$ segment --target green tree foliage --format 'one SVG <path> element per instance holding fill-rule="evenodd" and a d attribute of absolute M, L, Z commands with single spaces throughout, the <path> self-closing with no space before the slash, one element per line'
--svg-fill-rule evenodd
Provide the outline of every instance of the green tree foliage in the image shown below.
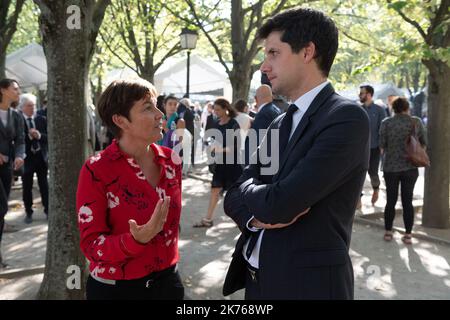
<path fill-rule="evenodd" d="M 153 82 L 154 75 L 161 65 L 170 57 L 178 53 L 181 49 L 179 42 L 180 22 L 162 6 L 162 1 L 158 0 L 145 1 L 143 0 L 114 0 L 107 12 L 105 22 L 100 32 L 101 37 L 103 41 L 102 47 L 106 47 L 113 55 L 125 65 L 132 69 L 141 77 Z"/>
<path fill-rule="evenodd" d="M 10 44 L 8 47 L 7 52 L 8 54 L 13 52 L 33 42 L 35 43 L 42 44 L 42 40 L 40 35 L 38 26 L 39 10 L 36 4 L 32 1 L 25 1 L 24 5 L 18 19 L 16 32 L 14 34 Z"/>
<path fill-rule="evenodd" d="M 5 61 L 7 49 L 15 32 L 17 28 L 17 22 L 23 7 L 25 0 L 2 0 L 0 3 L 0 78 L 5 78 Z"/>
<path fill-rule="evenodd" d="M 258 29 L 267 18 L 294 4 L 299 5 L 298 1 L 279 0 L 275 1 L 248 1 L 240 0 L 216 1 L 206 0 L 200 1 L 184 0 L 187 10 L 179 6 L 179 1 L 168 1 L 164 4 L 174 15 L 199 29 L 208 40 L 210 45 L 214 50 L 217 58 L 224 67 L 229 77 L 233 90 L 233 101 L 240 98 L 247 99 L 250 86 L 250 81 L 254 72 L 259 69 L 261 61 L 255 58 L 260 50 L 260 44 L 255 38 L 255 34 Z M 313 1 L 301 1 L 304 3 Z"/>

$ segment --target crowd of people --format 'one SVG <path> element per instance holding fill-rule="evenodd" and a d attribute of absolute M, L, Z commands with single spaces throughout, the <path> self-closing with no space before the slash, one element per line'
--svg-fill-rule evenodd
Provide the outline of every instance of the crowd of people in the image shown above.
<path fill-rule="evenodd" d="M 369 85 L 361 85 L 359 94 L 360 104 L 342 97 L 335 92 L 328 76 L 338 48 L 338 31 L 333 21 L 320 11 L 295 7 L 267 20 L 257 32 L 258 38 L 264 42 L 265 59 L 260 69 L 268 80 L 255 91 L 254 105 L 243 99 L 232 102 L 223 97 L 207 102 L 203 108 L 186 98 L 158 95 L 154 86 L 145 80 L 115 80 L 105 89 L 96 106 L 97 114 L 106 129 L 100 142 L 92 146 L 99 151 L 87 160 L 81 169 L 76 200 L 81 250 L 89 261 L 89 275 L 86 292 L 88 299 L 184 299 L 184 288 L 177 270 L 183 180 L 196 164 L 197 140 L 203 136 L 201 151 L 210 155 L 209 167 L 212 174 L 210 199 L 207 213 L 192 227 L 207 228 L 214 226 L 214 213 L 220 196 L 224 194 L 224 211 L 237 225 L 241 232 L 224 284 L 223 293 L 228 295 L 244 287 L 246 299 L 353 299 L 353 271 L 349 251 L 354 213 L 360 205 L 363 184 L 368 172 L 373 191 L 372 204 L 378 201 L 380 185 L 379 171 L 381 160 L 387 195 L 384 241 L 392 241 L 392 227 L 400 184 L 406 233 L 401 240 L 410 245 L 414 218 L 412 203 L 413 191 L 419 169 L 405 158 L 405 141 L 414 131 L 422 146 L 426 146 L 425 128 L 420 118 L 410 116 L 408 99 L 390 96 L 387 108 L 374 103 L 374 88 Z M 2 79 L 0 86 L 0 245 L 13 175 L 22 168 L 23 196 L 26 224 L 33 221 L 33 179 L 36 172 L 44 213 L 48 215 L 48 153 L 46 108 L 36 112 L 36 96 L 20 93 L 20 85 L 15 80 Z M 279 166 L 275 174 L 264 173 L 263 147 L 276 151 Z M 275 100 L 280 96 L 287 97 L 288 107 L 279 108 Z M 0 246 L 0 266 L 4 267 Z"/>

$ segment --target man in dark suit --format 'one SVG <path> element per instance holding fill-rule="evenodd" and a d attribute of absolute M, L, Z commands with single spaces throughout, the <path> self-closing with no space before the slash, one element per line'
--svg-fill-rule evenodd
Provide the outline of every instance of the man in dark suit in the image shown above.
<path fill-rule="evenodd" d="M 286 96 L 293 102 L 286 113 L 278 117 L 271 125 L 263 143 L 278 147 L 270 164 L 256 164 L 248 166 L 236 184 L 228 191 L 224 203 L 225 212 L 237 223 L 242 233 L 238 241 L 224 284 L 223 293 L 227 295 L 245 287 L 245 299 L 353 299 L 354 284 L 352 263 L 348 254 L 350 243 L 354 213 L 368 167 L 369 145 L 369 121 L 366 113 L 360 106 L 337 95 L 327 78 L 338 48 L 338 31 L 333 21 L 322 13 L 313 9 L 295 8 L 279 14 L 269 19 L 258 32 L 258 37 L 265 40 L 265 59 L 260 70 L 267 74 L 275 94 Z M 276 174 L 270 173 L 269 167 L 277 167 Z"/>
<path fill-rule="evenodd" d="M 1 79 L 0 82 L 0 269 L 7 266 L 2 260 L 1 245 L 3 232 L 12 232 L 18 230 L 10 226 L 8 231 L 4 218 L 8 210 L 8 200 L 11 188 L 13 170 L 18 170 L 23 166 L 25 155 L 25 147 L 23 129 L 23 121 L 21 115 L 10 107 L 19 101 L 20 93 L 20 88 L 18 82 L 12 79 Z"/>
<path fill-rule="evenodd" d="M 261 140 L 264 135 L 261 130 L 266 130 L 274 119 L 281 114 L 280 110 L 273 102 L 272 90 L 269 85 L 263 84 L 256 90 L 255 97 L 256 104 L 258 112 L 257 112 L 248 134 L 245 142 L 246 144 L 245 151 L 246 149 L 246 165 L 248 165 L 250 157 L 255 151 Z"/>
<path fill-rule="evenodd" d="M 43 206 L 45 215 L 48 215 L 48 182 L 47 178 L 48 166 L 47 122 L 46 118 L 39 115 L 35 115 L 35 111 L 36 97 L 31 94 L 25 94 L 21 96 L 19 107 L 22 111 L 24 119 L 24 124 L 26 151 L 26 155 L 24 167 L 24 173 L 22 177 L 23 183 L 23 200 L 26 214 L 25 223 L 31 223 L 33 211 L 32 207 L 33 203 L 33 198 L 32 191 L 34 174 L 36 173 Z"/>

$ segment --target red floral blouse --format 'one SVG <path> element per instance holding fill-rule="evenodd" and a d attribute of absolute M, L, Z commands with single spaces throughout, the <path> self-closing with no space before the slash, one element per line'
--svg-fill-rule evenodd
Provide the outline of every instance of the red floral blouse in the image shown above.
<path fill-rule="evenodd" d="M 181 208 L 181 167 L 179 158 L 170 149 L 155 144 L 151 144 L 155 157 L 154 161 L 161 167 L 160 179 L 155 189 L 148 183 L 139 166 L 132 157 L 121 151 L 115 139 L 112 144 L 99 154 L 88 159 L 81 170 L 78 183 L 77 198 L 78 224 L 80 232 L 80 248 L 90 262 L 90 271 L 94 276 L 106 279 L 118 280 L 135 279 L 143 277 L 153 272 L 165 269 L 177 263 L 179 258 L 178 249 L 179 227 Z M 159 199 L 170 195 L 171 201 L 168 216 L 162 231 L 158 234 L 147 244 L 141 244 L 134 240 L 129 230 L 129 219 L 134 219 L 138 225 L 143 225 L 149 220 Z"/>

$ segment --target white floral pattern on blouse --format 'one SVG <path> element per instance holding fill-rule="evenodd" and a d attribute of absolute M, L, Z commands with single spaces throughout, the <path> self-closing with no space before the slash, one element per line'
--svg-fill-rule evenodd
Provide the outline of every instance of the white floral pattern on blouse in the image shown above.
<path fill-rule="evenodd" d="M 108 203 L 108 207 L 111 209 L 116 207 L 120 204 L 119 199 L 119 197 L 114 195 L 112 192 L 108 192 L 107 195 Z"/>
<path fill-rule="evenodd" d="M 92 211 L 89 207 L 85 206 L 81 206 L 83 207 L 80 207 L 78 215 L 79 221 L 81 223 L 88 223 L 94 220 L 93 219 Z"/>

